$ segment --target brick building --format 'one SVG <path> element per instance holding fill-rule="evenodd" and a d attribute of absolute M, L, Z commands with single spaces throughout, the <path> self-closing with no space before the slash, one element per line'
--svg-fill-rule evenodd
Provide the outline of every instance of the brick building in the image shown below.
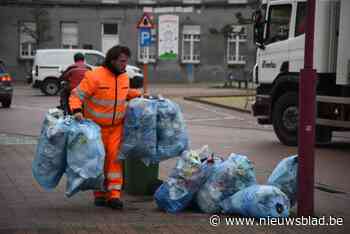
<path fill-rule="evenodd" d="M 129 46 L 133 53 L 130 63 L 141 67 L 146 58 L 149 65 L 149 78 L 151 82 L 195 82 L 221 80 L 232 70 L 236 75 L 249 75 L 255 60 L 255 47 L 252 42 L 252 27 L 249 21 L 253 9 L 247 5 L 247 0 L 101 0 L 0 0 L 0 58 L 6 61 L 7 66 L 15 80 L 24 80 L 26 75 L 31 69 L 32 60 L 37 48 L 85 48 L 99 50 L 104 52 L 111 46 L 115 44 L 121 44 Z M 165 60 L 159 57 L 161 38 L 169 36 L 161 30 L 160 18 L 165 15 L 176 16 L 178 21 L 175 39 L 176 49 L 176 58 Z M 154 26 L 151 30 L 151 43 L 145 47 L 141 47 L 139 32 L 136 26 L 145 12 L 151 18 Z"/>

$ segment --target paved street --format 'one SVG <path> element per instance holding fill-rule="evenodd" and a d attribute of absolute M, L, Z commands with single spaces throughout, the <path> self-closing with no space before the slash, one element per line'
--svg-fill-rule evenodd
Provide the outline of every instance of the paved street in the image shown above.
<path fill-rule="evenodd" d="M 54 191 L 48 192 L 40 188 L 32 178 L 31 171 L 31 162 L 34 156 L 36 138 L 39 133 L 44 114 L 48 108 L 56 106 L 58 102 L 58 97 L 48 97 L 41 95 L 39 91 L 24 85 L 16 85 L 12 109 L 0 109 L 0 233 L 159 233 L 237 233 L 241 232 L 252 233 L 302 233 L 307 232 L 326 233 L 350 233 L 350 172 L 349 168 L 350 162 L 350 135 L 342 133 L 336 133 L 335 142 L 331 144 L 316 149 L 316 166 L 315 207 L 317 216 L 331 216 L 344 218 L 344 226 L 320 226 L 316 227 L 294 226 L 231 226 L 222 224 L 217 227 L 210 227 L 209 222 L 210 215 L 188 211 L 175 215 L 167 214 L 158 210 L 150 197 L 137 197 L 124 194 L 124 199 L 126 208 L 122 211 L 115 211 L 105 208 L 97 208 L 92 205 L 91 193 L 80 193 L 69 199 L 64 197 L 65 183 L 64 179 Z M 259 182 L 264 183 L 278 161 L 284 157 L 297 153 L 297 148 L 284 146 L 279 143 L 270 126 L 266 127 L 257 125 L 255 119 L 248 114 L 183 100 L 182 96 L 191 95 L 210 95 L 214 94 L 225 95 L 235 94 L 240 91 L 227 89 L 208 89 L 206 85 L 157 85 L 151 86 L 151 93 L 161 93 L 165 96 L 169 96 L 180 105 L 184 114 L 190 135 L 191 148 L 195 149 L 207 144 L 216 152 L 225 157 L 232 152 L 245 154 L 254 162 Z M 164 180 L 171 168 L 175 165 L 176 159 L 172 159 L 161 163 L 160 176 Z"/>

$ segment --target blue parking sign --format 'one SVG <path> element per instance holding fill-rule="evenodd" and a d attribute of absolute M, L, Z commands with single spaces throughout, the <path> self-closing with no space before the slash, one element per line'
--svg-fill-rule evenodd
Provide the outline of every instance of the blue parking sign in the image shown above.
<path fill-rule="evenodd" d="M 139 35 L 140 47 L 145 47 L 150 46 L 151 42 L 151 29 L 149 28 L 139 28 Z"/>

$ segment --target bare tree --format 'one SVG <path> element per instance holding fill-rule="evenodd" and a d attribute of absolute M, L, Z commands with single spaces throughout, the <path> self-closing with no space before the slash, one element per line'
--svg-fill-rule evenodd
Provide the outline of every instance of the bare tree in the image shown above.
<path fill-rule="evenodd" d="M 49 34 L 50 28 L 50 21 L 48 11 L 40 5 L 36 5 L 33 9 L 29 10 L 33 20 L 32 22 L 35 24 L 35 27 L 30 27 L 23 22 L 20 22 L 20 27 L 21 25 L 22 32 L 28 35 L 34 39 L 36 44 L 37 48 L 41 48 L 42 45 L 46 42 L 52 40 L 52 36 Z"/>

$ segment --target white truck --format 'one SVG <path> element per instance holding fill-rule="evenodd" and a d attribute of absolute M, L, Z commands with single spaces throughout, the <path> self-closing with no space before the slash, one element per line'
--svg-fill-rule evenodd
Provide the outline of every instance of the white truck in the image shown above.
<path fill-rule="evenodd" d="M 254 116 L 256 116 L 259 124 L 272 124 L 278 138 L 283 144 L 294 146 L 298 144 L 298 91 L 300 70 L 304 67 L 305 27 L 307 7 L 306 0 L 266 0 L 262 2 L 261 10 L 257 11 L 255 17 L 254 36 L 257 47 L 257 62 L 254 68 L 254 79 L 258 85 L 256 91 L 256 100 L 252 107 Z M 332 135 L 332 131 L 350 131 L 350 4 L 350 0 L 317 0 L 315 12 L 314 52 L 314 67 L 317 71 L 316 100 L 316 142 L 321 143 L 330 142 Z"/>

